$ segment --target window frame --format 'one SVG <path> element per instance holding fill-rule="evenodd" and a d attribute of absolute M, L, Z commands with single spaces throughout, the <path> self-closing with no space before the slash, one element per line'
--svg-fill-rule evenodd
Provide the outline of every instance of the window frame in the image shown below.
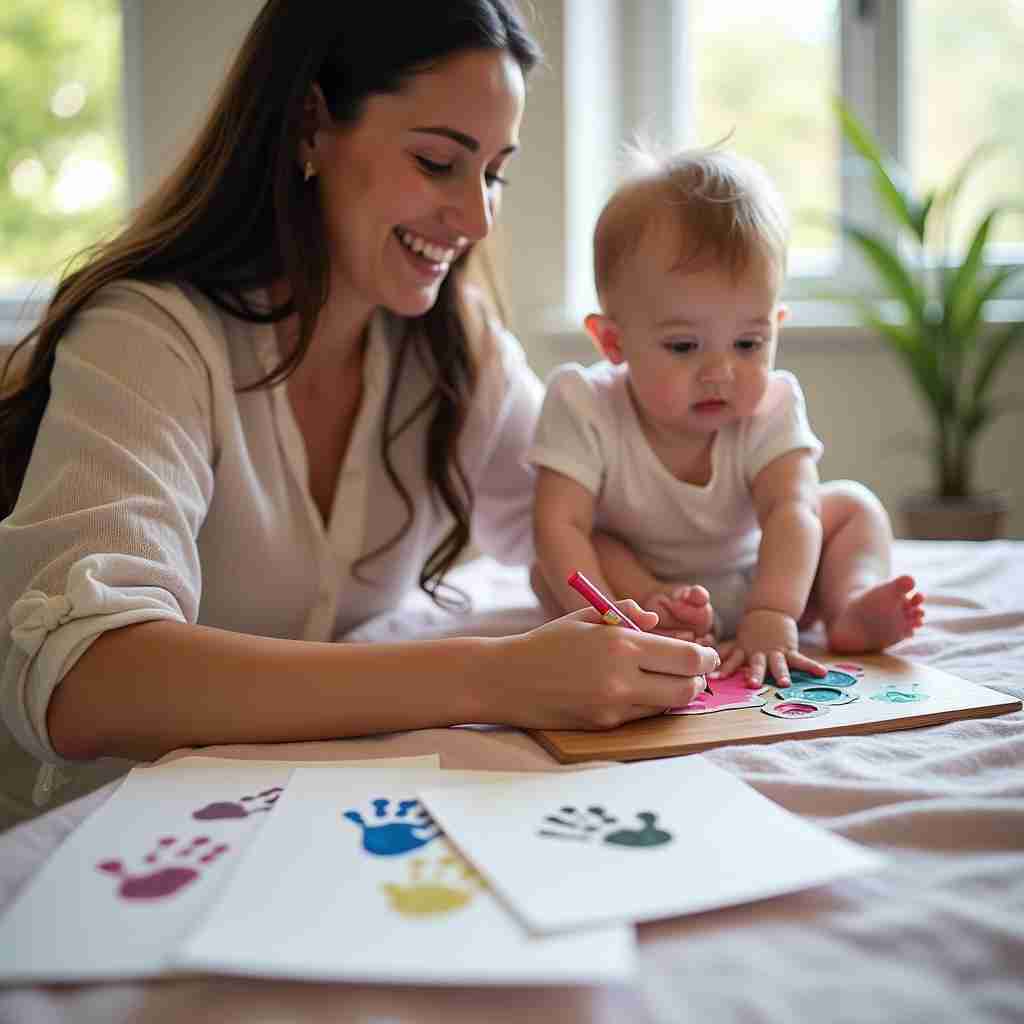
<path fill-rule="evenodd" d="M 649 129 L 656 139 L 691 139 L 694 98 L 686 70 L 688 53 L 698 42 L 687 35 L 687 0 L 564 0 L 565 119 L 567 127 L 595 120 L 585 131 L 566 130 L 566 273 L 563 323 L 577 323 L 582 311 L 593 306 L 589 233 L 581 225 L 593 225 L 601 200 L 611 190 L 616 171 L 608 154 L 639 125 Z M 908 152 L 910 50 L 907 0 L 840 0 L 839 92 L 888 153 L 905 164 Z M 844 305 L 821 298 L 826 289 L 855 288 L 862 294 L 877 294 L 875 278 L 844 239 L 839 239 L 835 266 L 816 274 L 790 274 L 785 293 L 793 314 L 787 337 L 807 331 L 849 330 L 858 323 L 853 313 Z M 859 222 L 893 239 L 896 230 L 880 209 L 858 159 L 844 140 L 840 162 L 840 196 L 843 210 L 857 208 Z M 1024 318 L 1024 274 L 1002 299 L 986 307 L 986 318 L 995 322 Z M 986 254 L 989 265 L 1019 265 L 1024 258 L 1024 245 L 991 247 Z M 606 39 L 620 40 L 609 54 Z"/>

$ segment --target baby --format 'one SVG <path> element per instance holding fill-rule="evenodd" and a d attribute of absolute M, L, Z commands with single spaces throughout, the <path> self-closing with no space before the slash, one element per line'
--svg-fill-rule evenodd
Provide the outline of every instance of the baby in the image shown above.
<path fill-rule="evenodd" d="M 808 424 L 802 392 L 794 375 L 774 368 L 779 329 L 787 313 L 780 301 L 788 243 L 788 219 L 780 194 L 758 165 L 721 149 L 690 151 L 662 160 L 646 154 L 645 167 L 617 190 L 599 217 L 594 240 L 595 277 L 601 312 L 586 317 L 585 326 L 604 360 L 586 368 L 572 363 L 553 371 L 529 459 L 538 469 L 535 528 L 538 562 L 531 577 L 539 598 L 552 615 L 582 606 L 565 579 L 577 568 L 609 594 L 631 596 L 661 615 L 660 629 L 704 642 L 711 631 L 726 675 L 746 665 L 751 684 L 760 685 L 768 671 L 784 685 L 792 667 L 823 675 L 825 667 L 800 652 L 798 630 L 822 619 L 831 651 L 875 652 L 911 635 L 923 620 L 922 600 L 910 575 L 891 576 L 891 528 L 885 510 L 870 490 L 849 480 L 820 484 L 816 464 L 823 448 Z"/>

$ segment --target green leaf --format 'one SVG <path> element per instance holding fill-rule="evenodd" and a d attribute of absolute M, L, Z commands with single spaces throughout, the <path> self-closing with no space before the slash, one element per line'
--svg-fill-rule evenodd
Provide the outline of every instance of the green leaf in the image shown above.
<path fill-rule="evenodd" d="M 999 211 L 993 209 L 982 220 L 978 226 L 964 261 L 951 273 L 945 276 L 943 282 L 943 317 L 949 328 L 953 339 L 962 337 L 957 329 L 958 314 L 965 297 L 972 290 L 978 274 L 983 265 L 984 251 L 994 220 Z"/>
<path fill-rule="evenodd" d="M 988 345 L 977 371 L 974 382 L 972 407 L 980 405 L 985 398 L 994 375 L 1016 345 L 1024 339 L 1024 322 L 1016 322 L 1005 325 Z"/>
<path fill-rule="evenodd" d="M 987 403 L 980 402 L 972 405 L 970 409 L 964 413 L 961 419 L 961 432 L 965 441 L 969 442 L 978 431 L 987 424 L 994 415 Z"/>
<path fill-rule="evenodd" d="M 912 231 L 923 245 L 924 240 L 927 209 L 912 196 L 904 171 L 895 163 L 884 156 L 872 137 L 853 112 L 838 96 L 834 102 L 844 136 L 867 162 L 871 170 L 875 191 L 903 224 Z"/>
<path fill-rule="evenodd" d="M 990 140 L 979 144 L 971 151 L 961 164 L 957 171 L 940 193 L 939 200 L 946 212 L 946 216 L 951 216 L 951 211 L 965 183 L 983 162 L 993 156 L 999 150 L 1004 148 L 1004 144 L 999 142 Z"/>
<path fill-rule="evenodd" d="M 971 282 L 972 288 L 958 298 L 958 307 L 951 318 L 950 329 L 963 339 L 963 347 L 968 350 L 974 347 L 984 311 L 984 307 L 987 302 L 996 298 L 1008 283 L 1024 270 L 1024 265 L 996 268 L 984 283 Z"/>
<path fill-rule="evenodd" d="M 877 333 L 907 365 L 925 400 L 929 404 L 938 423 L 942 423 L 952 410 L 952 396 L 939 368 L 935 350 L 924 343 L 920 333 L 911 326 L 884 320 L 870 303 L 858 297 L 847 297 L 846 301 L 857 310 L 863 324 Z"/>
<path fill-rule="evenodd" d="M 893 246 L 879 236 L 844 220 L 840 225 L 842 231 L 854 242 L 882 280 L 904 305 L 911 321 L 924 328 L 928 325 L 926 299 L 923 291 L 907 269 Z"/>

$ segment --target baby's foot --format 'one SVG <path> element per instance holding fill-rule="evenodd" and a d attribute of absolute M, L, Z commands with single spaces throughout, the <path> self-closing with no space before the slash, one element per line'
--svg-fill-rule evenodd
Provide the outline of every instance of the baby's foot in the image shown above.
<path fill-rule="evenodd" d="M 830 650 L 835 652 L 852 653 L 865 653 L 881 650 L 912 635 L 924 620 L 923 595 L 915 591 L 915 581 L 910 575 L 903 575 L 875 586 L 853 598 L 840 615 L 826 627 Z"/>
<path fill-rule="evenodd" d="M 695 585 L 681 585 L 665 590 L 658 590 L 648 595 L 641 603 L 642 607 L 658 612 L 659 618 L 657 630 L 690 633 L 696 642 L 710 642 L 714 615 L 708 592 L 704 587 Z"/>

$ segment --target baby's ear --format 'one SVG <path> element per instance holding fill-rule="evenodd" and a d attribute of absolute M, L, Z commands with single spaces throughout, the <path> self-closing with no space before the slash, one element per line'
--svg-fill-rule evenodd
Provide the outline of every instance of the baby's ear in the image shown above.
<path fill-rule="evenodd" d="M 621 345 L 621 331 L 617 323 L 611 318 L 603 314 L 589 314 L 584 321 L 584 325 L 598 351 L 610 362 L 615 366 L 625 361 Z"/>

